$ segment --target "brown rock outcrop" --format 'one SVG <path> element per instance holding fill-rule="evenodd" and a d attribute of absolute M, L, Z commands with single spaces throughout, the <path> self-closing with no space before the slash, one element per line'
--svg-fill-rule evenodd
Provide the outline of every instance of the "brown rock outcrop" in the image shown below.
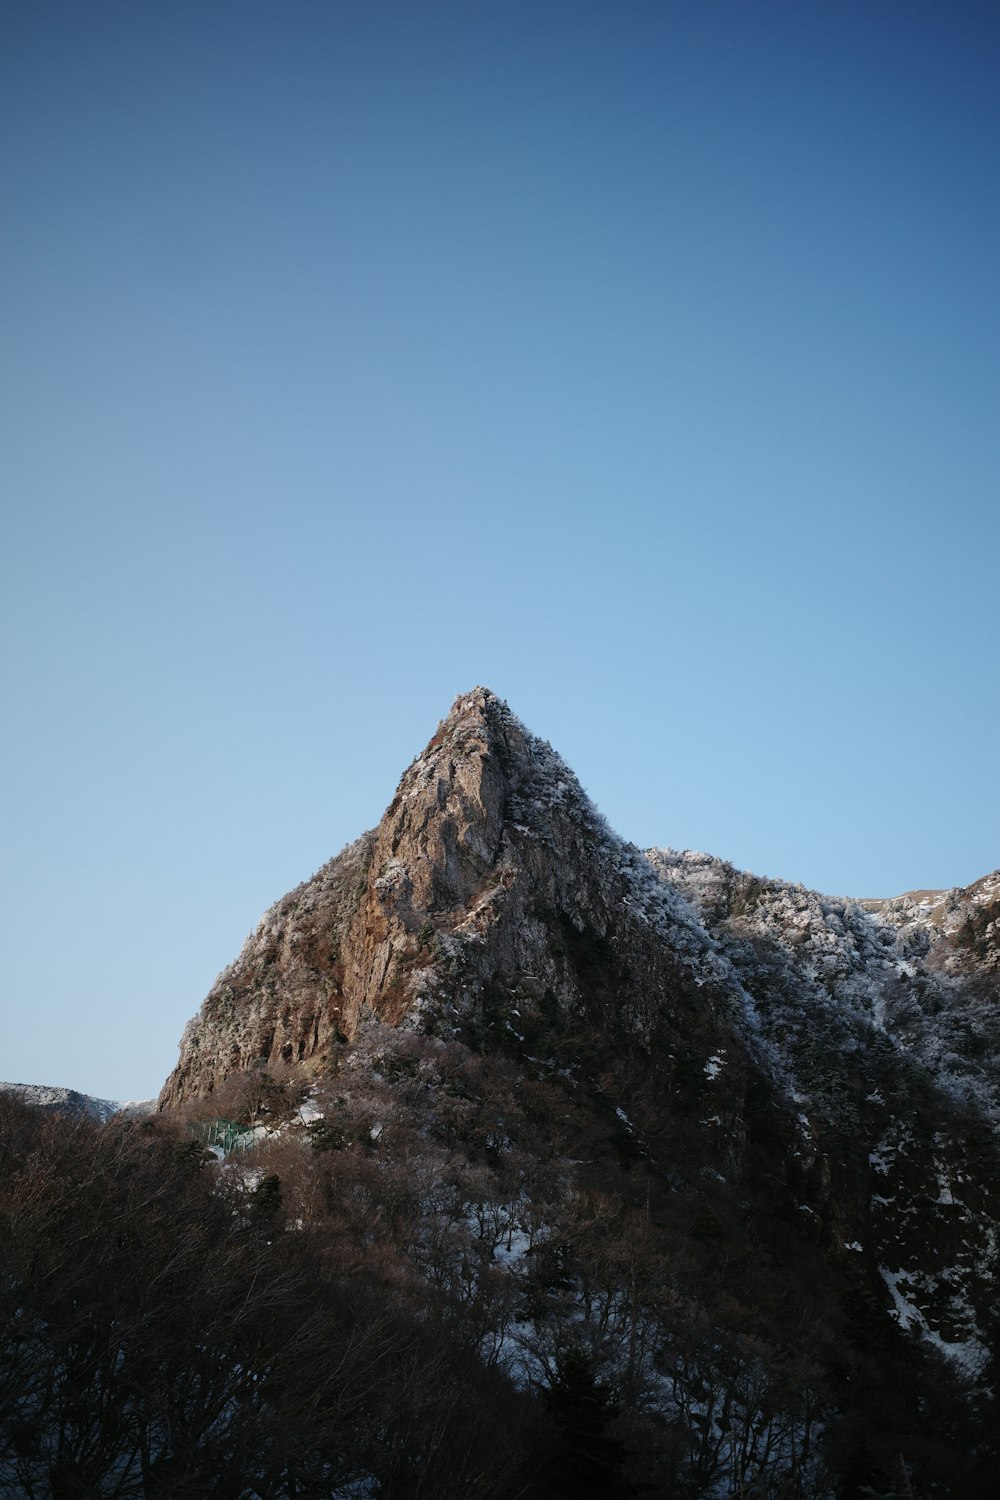
<path fill-rule="evenodd" d="M 365 1017 L 448 1032 L 489 1014 L 493 1022 L 516 1030 L 518 1015 L 535 1012 L 579 1014 L 641 1040 L 680 1006 L 709 1025 L 716 1006 L 732 1010 L 738 987 L 685 900 L 656 877 L 641 854 L 612 834 L 568 768 L 546 743 L 531 735 L 496 695 L 479 687 L 459 698 L 422 754 L 408 768 L 380 825 L 269 910 L 234 965 L 222 974 L 183 1038 L 178 1066 L 164 1087 L 161 1105 L 208 1092 L 230 1073 L 261 1062 L 322 1060 L 336 1040 L 351 1040 Z"/>

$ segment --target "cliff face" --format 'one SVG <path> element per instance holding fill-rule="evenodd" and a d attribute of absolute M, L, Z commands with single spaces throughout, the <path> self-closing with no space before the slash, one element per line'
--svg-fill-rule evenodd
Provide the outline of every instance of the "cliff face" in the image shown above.
<path fill-rule="evenodd" d="M 531 735 L 493 693 L 478 689 L 459 698 L 422 754 L 408 768 L 376 832 L 361 839 L 269 910 L 235 962 L 218 980 L 182 1040 L 179 1063 L 160 1096 L 164 1106 L 210 1091 L 230 1073 L 263 1062 L 321 1063 L 335 1046 L 353 1040 L 366 1017 L 447 1034 L 469 1025 L 515 1025 L 543 1016 L 583 1016 L 641 1044 L 682 1012 L 696 1017 L 707 1057 L 725 1017 L 739 1014 L 743 994 L 734 973 L 681 894 L 659 879 L 643 855 L 614 836 L 586 797 L 574 775 L 548 745 Z"/>
<path fill-rule="evenodd" d="M 715 1000 L 736 999 L 730 975 L 686 902 L 658 880 L 642 855 L 615 838 L 586 797 L 572 773 L 550 747 L 529 734 L 499 699 L 481 689 L 459 699 L 423 754 L 408 769 L 376 835 L 369 880 L 348 934 L 345 986 L 349 1035 L 367 1009 L 391 1023 L 454 1025 L 489 1002 L 491 987 L 523 1015 L 547 1008 L 568 1016 L 583 1013 L 642 1039 L 678 1001 L 707 985 Z"/>
<path fill-rule="evenodd" d="M 371 838 L 368 834 L 346 848 L 312 877 L 269 908 L 234 963 L 220 974 L 197 1015 L 184 1030 L 178 1064 L 161 1091 L 160 1107 L 208 1094 L 230 1074 L 264 1064 L 320 1062 L 340 1033 L 343 998 L 342 942 L 363 889 L 371 854 Z"/>

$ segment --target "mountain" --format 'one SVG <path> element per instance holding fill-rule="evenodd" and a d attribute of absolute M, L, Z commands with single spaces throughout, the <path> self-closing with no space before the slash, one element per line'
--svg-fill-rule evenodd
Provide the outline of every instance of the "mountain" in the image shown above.
<path fill-rule="evenodd" d="M 0 1091 L 10 1092 L 40 1111 L 59 1114 L 72 1118 L 86 1118 L 104 1123 L 124 1107 L 119 1102 L 100 1099 L 66 1088 L 50 1086 L 0 1082 Z"/>
<path fill-rule="evenodd" d="M 235 1069 L 282 1062 L 323 1063 L 370 1018 L 444 1036 L 530 1018 L 585 1016 L 614 1035 L 641 1044 L 683 1010 L 708 1051 L 742 1005 L 738 978 L 683 896 L 659 877 L 646 858 L 611 832 L 559 755 L 525 729 L 500 699 L 478 688 L 459 699 L 426 748 L 407 770 L 378 829 L 358 840 L 268 911 L 233 965 L 222 973 L 182 1040 L 179 1063 L 160 1096 L 164 1106 L 210 1090 Z"/>
<path fill-rule="evenodd" d="M 310 1090 L 306 1129 L 313 1144 L 372 1151 L 408 1160 L 416 1176 L 455 1173 L 455 1151 L 486 1174 L 495 1210 L 506 1151 L 521 1175 L 489 1257 L 538 1314 L 519 1317 L 517 1338 L 494 1327 L 490 1355 L 516 1379 L 543 1384 L 561 1341 L 586 1349 L 592 1373 L 688 1435 L 674 1478 L 683 1494 L 752 1493 L 828 1494 L 974 1492 L 996 1377 L 995 1277 L 1000 1236 L 1000 871 L 961 891 L 916 891 L 893 900 L 844 900 L 741 872 L 710 855 L 631 847 L 609 829 L 566 764 L 487 689 L 464 694 L 404 775 L 382 822 L 270 909 L 184 1033 L 178 1065 L 161 1092 L 160 1110 L 248 1107 L 247 1079 Z M 639 1238 L 667 1281 L 626 1316 L 621 1236 Z M 709 1396 L 717 1382 L 746 1428 L 740 1457 Z M 566 1203 L 605 1218 L 604 1266 Z M 457 1133 L 445 1093 L 452 1088 L 479 1124 Z M 962 1462 L 944 1457 L 956 1440 L 955 1400 L 969 1426 Z M 823 1461 L 805 1391 L 822 1389 Z M 769 1389 L 773 1423 L 746 1393 L 758 1376 Z M 483 1203 L 463 1188 L 455 1215 L 482 1219 Z M 595 1328 L 587 1300 L 606 1298 Z M 813 1442 L 811 1468 L 795 1445 Z M 546 1254 L 550 1281 L 537 1287 Z"/>
<path fill-rule="evenodd" d="M 690 1500 L 986 1500 L 996 1492 L 999 1208 L 1000 871 L 966 889 L 851 902 L 739 871 L 710 855 L 632 847 L 609 830 L 565 763 L 485 688 L 462 695 L 404 776 L 381 822 L 269 910 L 188 1026 L 154 1117 L 64 1139 L 0 1108 L 16 1170 L 0 1246 L 16 1246 L 8 1327 L 0 1323 L 0 1354 L 25 1366 L 25 1317 L 32 1312 L 37 1400 L 27 1423 L 16 1380 L 0 1383 L 0 1437 L 10 1387 L 10 1473 L 43 1495 L 53 1444 L 73 1457 L 52 1493 L 216 1494 L 224 1470 L 234 1495 L 525 1500 L 666 1496 Z M 118 1413 L 110 1432 L 80 1405 L 97 1369 Z"/>

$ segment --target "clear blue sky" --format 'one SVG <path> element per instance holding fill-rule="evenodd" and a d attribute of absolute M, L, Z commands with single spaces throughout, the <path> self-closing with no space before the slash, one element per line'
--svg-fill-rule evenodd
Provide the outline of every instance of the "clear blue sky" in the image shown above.
<path fill-rule="evenodd" d="M 73 3 L 12 0 L 0 9 L 0 492 L 3 502 L 3 1023 L 0 1076 L 121 1097 L 153 1093 L 173 1064 L 181 1027 L 267 905 L 381 816 L 400 774 L 459 692 L 483 681 L 563 753 L 614 826 L 637 843 L 708 849 L 754 871 L 858 896 L 969 882 L 1000 863 L 997 787 L 1000 13 L 994 3 L 586 3 L 582 1 Z"/>

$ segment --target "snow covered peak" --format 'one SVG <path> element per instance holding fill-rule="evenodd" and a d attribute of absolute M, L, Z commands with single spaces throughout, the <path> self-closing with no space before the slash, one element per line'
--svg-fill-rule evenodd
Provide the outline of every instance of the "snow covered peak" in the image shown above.
<path fill-rule="evenodd" d="M 95 1098 L 64 1087 L 0 1082 L 0 1090 L 16 1094 L 27 1104 L 47 1112 L 69 1115 L 78 1118 L 88 1117 L 103 1124 L 122 1108 L 119 1102 Z"/>

